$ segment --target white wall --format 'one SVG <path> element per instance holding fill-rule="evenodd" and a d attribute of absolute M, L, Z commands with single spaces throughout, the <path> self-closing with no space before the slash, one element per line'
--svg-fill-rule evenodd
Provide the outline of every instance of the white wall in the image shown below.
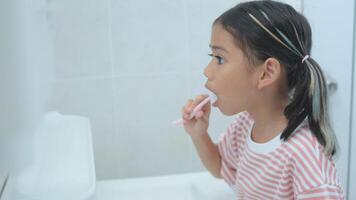
<path fill-rule="evenodd" d="M 330 99 L 330 112 L 334 129 L 340 144 L 340 155 L 337 161 L 337 166 L 341 180 L 345 188 L 345 193 L 347 188 L 348 174 L 349 148 L 350 131 L 351 99 L 352 71 L 353 45 L 354 1 L 343 1 L 317 1 L 303 1 L 304 5 L 303 7 L 305 15 L 311 24 L 313 31 L 313 41 L 312 57 L 316 59 L 322 67 L 325 70 L 338 82 L 338 90 Z"/>
<path fill-rule="evenodd" d="M 19 0 L 5 0 L 0 2 L 0 25 L 2 28 L 0 35 L 0 109 L 0 175 L 6 175 L 17 170 L 21 169 L 32 162 L 33 150 L 32 144 L 33 136 L 37 123 L 43 113 L 44 105 L 51 89 L 53 63 L 50 39 L 45 13 L 46 9 L 44 0 L 25 1 Z"/>
<path fill-rule="evenodd" d="M 349 199 L 356 199 L 356 189 L 355 191 L 356 185 L 356 136 L 354 135 L 356 132 L 356 79 L 355 81 L 356 75 L 355 65 L 356 63 L 356 50 L 355 52 L 356 46 L 356 27 L 354 24 L 353 28 L 354 33 L 353 50 L 353 84 L 352 93 L 352 115 L 351 122 L 350 143 L 350 153 L 349 158 L 350 156 L 349 163 L 350 161 L 349 170 L 349 174 L 348 178 L 349 182 L 349 191 L 348 195 Z M 356 12 L 354 15 L 354 23 L 356 22 Z M 356 4 L 355 7 L 353 8 L 356 8 Z"/>

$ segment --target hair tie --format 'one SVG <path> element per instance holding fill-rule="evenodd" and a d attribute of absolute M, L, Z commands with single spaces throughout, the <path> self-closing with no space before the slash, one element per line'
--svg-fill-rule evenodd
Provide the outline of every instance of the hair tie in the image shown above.
<path fill-rule="evenodd" d="M 303 62 L 308 59 L 310 57 L 307 53 L 307 55 L 305 55 L 301 62 L 301 63 L 305 63 Z"/>

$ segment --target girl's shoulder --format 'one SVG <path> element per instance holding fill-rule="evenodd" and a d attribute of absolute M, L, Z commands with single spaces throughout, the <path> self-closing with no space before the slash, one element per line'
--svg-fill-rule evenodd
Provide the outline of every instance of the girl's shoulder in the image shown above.
<path fill-rule="evenodd" d="M 245 126 L 247 128 L 252 125 L 253 119 L 251 115 L 246 111 L 242 111 L 235 115 L 234 120 L 232 124 L 234 127 Z"/>
<path fill-rule="evenodd" d="M 308 123 L 305 123 L 297 129 L 294 133 L 288 140 L 284 142 L 284 148 L 289 154 L 289 164 L 292 176 L 294 177 L 295 184 L 297 191 L 295 192 L 301 194 L 304 192 L 309 192 L 313 190 L 323 186 L 334 187 L 342 192 L 342 189 L 333 157 L 325 154 L 324 149 L 310 129 Z"/>
<path fill-rule="evenodd" d="M 250 129 L 252 124 L 251 117 L 247 111 L 242 111 L 234 116 L 233 120 L 230 124 L 226 131 L 220 135 L 220 137 L 219 141 L 226 139 L 227 139 L 228 142 L 233 143 L 240 143 L 244 141 L 247 138 L 248 132 Z"/>
<path fill-rule="evenodd" d="M 309 155 L 314 155 L 318 157 L 313 157 L 313 159 L 317 159 L 321 157 L 323 151 L 323 147 L 319 142 L 315 135 L 311 131 L 308 123 L 306 119 L 299 125 L 290 137 L 284 143 L 284 144 L 287 148 L 289 152 L 294 158 L 297 157 L 306 157 Z"/>
<path fill-rule="evenodd" d="M 248 130 L 249 132 L 253 124 L 253 119 L 251 115 L 246 111 L 243 111 L 235 115 L 234 120 L 231 124 L 230 127 L 233 133 L 242 137 L 246 137 L 248 134 Z"/>
<path fill-rule="evenodd" d="M 283 143 L 285 150 L 289 152 L 291 164 L 293 165 L 294 170 L 309 170 L 309 175 L 312 174 L 317 175 L 321 180 L 316 181 L 320 183 L 325 183 L 325 178 L 328 174 L 325 168 L 327 166 L 335 170 L 335 163 L 332 156 L 326 155 L 323 145 L 319 142 L 317 138 L 312 132 L 309 127 L 309 123 L 302 123 L 295 131 L 289 139 Z"/>

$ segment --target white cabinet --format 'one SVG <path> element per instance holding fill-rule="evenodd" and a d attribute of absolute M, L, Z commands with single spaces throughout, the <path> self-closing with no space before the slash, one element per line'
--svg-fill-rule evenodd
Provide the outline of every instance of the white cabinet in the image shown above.
<path fill-rule="evenodd" d="M 4 200 L 88 200 L 93 199 L 96 185 L 96 180 L 90 123 L 88 119 L 80 116 L 62 115 L 56 112 L 48 112 L 40 122 L 39 127 L 35 134 L 35 142 L 34 157 L 32 165 L 23 170 L 11 175 L 6 185 L 5 190 L 1 199 Z"/>

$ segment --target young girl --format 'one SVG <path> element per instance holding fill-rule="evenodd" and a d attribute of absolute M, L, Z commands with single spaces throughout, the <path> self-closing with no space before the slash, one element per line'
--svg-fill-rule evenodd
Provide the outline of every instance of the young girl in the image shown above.
<path fill-rule="evenodd" d="M 190 121 L 188 117 L 193 108 L 208 95 L 202 95 L 193 100 L 189 100 L 182 110 L 185 131 L 190 135 L 203 163 L 213 176 L 224 179 L 236 193 L 238 199 L 344 199 L 343 189 L 339 181 L 333 158 L 336 152 L 336 140 L 329 121 L 327 105 L 327 92 L 325 78 L 322 70 L 315 60 L 310 55 L 312 41 L 311 28 L 305 17 L 287 4 L 273 1 L 252 1 L 239 4 L 224 13 L 214 21 L 212 28 L 211 43 L 212 54 L 213 58 L 204 71 L 204 75 L 208 78 L 206 88 L 216 94 L 218 99 L 213 106 L 218 108 L 224 115 L 233 115 L 237 114 L 235 120 L 221 137 L 217 145 L 213 143 L 207 132 L 209 123 L 210 103 L 206 104 Z"/>

